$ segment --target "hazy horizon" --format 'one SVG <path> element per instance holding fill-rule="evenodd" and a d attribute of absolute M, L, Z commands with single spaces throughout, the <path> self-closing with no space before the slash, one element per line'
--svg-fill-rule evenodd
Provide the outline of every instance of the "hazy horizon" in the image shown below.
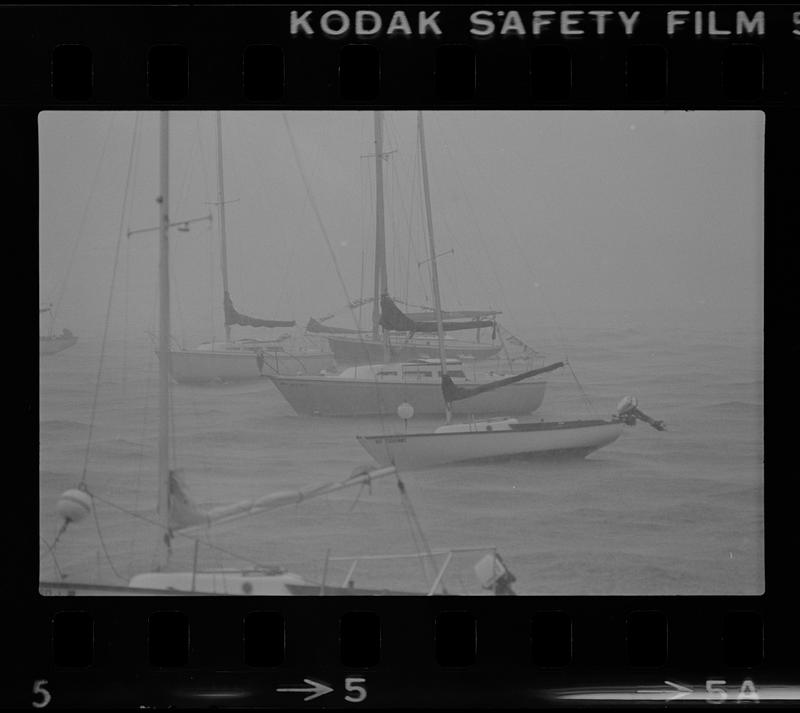
<path fill-rule="evenodd" d="M 752 111 L 522 112 L 436 111 L 424 113 L 434 220 L 444 308 L 501 308 L 503 324 L 536 339 L 530 330 L 592 326 L 761 330 L 763 303 L 763 113 Z M 238 310 L 258 317 L 296 320 L 300 329 L 309 318 L 337 312 L 340 325 L 353 326 L 344 306 L 348 299 L 371 294 L 374 230 L 373 112 L 286 112 L 301 160 L 341 271 L 346 295 L 311 208 L 280 112 L 223 112 L 224 160 L 230 289 Z M 50 111 L 40 114 L 40 302 L 57 304 L 57 326 L 90 339 L 102 334 L 118 235 L 157 224 L 158 112 L 141 112 L 133 154 L 135 112 Z M 171 220 L 178 221 L 215 211 L 212 224 L 198 223 L 188 232 L 172 231 L 173 335 L 186 343 L 222 335 L 221 288 L 217 201 L 215 112 L 171 112 Z M 431 304 L 424 233 L 414 112 L 386 112 L 386 215 L 390 292 L 415 304 Z M 122 238 L 112 311 L 133 338 L 156 326 L 156 232 Z M 239 336 L 256 335 L 256 330 L 238 328 Z"/>

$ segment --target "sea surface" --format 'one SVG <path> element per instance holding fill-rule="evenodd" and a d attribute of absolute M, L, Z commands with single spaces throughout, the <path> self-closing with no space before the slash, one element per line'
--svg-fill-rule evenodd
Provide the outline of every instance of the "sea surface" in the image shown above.
<path fill-rule="evenodd" d="M 752 595 L 764 592 L 763 441 L 763 339 L 760 330 L 640 329 L 582 329 L 569 332 L 569 359 L 580 386 L 568 368 L 548 374 L 544 405 L 531 419 L 611 415 L 621 397 L 633 393 L 645 413 L 666 422 L 668 430 L 660 433 L 641 423 L 626 430 L 619 440 L 584 459 L 521 460 L 479 465 L 462 464 L 400 474 L 409 502 L 402 501 L 396 478 L 387 478 L 360 492 L 350 490 L 218 526 L 195 548 L 191 540 L 175 539 L 167 567 L 190 570 L 195 553 L 202 568 L 280 565 L 314 582 L 341 583 L 351 563 L 336 557 L 413 554 L 424 548 L 496 547 L 516 579 L 515 591 L 530 595 Z M 81 339 L 72 349 L 40 359 L 40 579 L 125 584 L 132 575 L 156 567 L 160 534 L 155 526 L 157 417 L 157 360 L 149 340 L 108 343 L 98 387 L 99 341 Z M 191 497 L 201 505 L 217 505 L 346 478 L 357 466 L 371 462 L 353 436 L 402 431 L 398 418 L 345 419 L 298 417 L 267 379 L 250 383 L 172 386 L 174 462 Z M 427 592 L 433 575 L 420 558 L 360 561 L 355 572 L 355 585 Z M 69 526 L 52 548 L 60 523 L 56 510 L 58 495 L 82 481 L 96 497 L 94 515 Z M 445 581 L 450 593 L 484 594 L 472 568 L 483 552 L 455 554 Z M 441 421 L 414 418 L 408 431 L 430 429 Z"/>

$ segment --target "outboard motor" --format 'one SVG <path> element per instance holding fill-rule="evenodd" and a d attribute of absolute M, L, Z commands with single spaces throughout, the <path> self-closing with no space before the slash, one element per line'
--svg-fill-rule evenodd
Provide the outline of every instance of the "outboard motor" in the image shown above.
<path fill-rule="evenodd" d="M 637 399 L 632 396 L 627 396 L 619 402 L 616 412 L 613 417 L 617 420 L 621 421 L 627 425 L 631 426 L 635 425 L 636 421 L 640 420 L 648 424 L 657 430 L 662 431 L 666 430 L 666 424 L 662 421 L 653 419 L 639 409 Z"/>
<path fill-rule="evenodd" d="M 511 586 L 516 579 L 497 552 L 493 552 L 483 557 L 474 567 L 475 572 L 484 589 L 491 590 L 494 595 L 516 595 Z"/>

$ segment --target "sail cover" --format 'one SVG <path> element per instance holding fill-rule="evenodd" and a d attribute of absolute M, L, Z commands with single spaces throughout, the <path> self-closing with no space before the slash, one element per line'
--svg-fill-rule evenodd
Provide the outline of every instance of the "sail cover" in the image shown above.
<path fill-rule="evenodd" d="M 442 319 L 479 319 L 500 314 L 500 311 L 488 310 L 460 310 L 456 311 L 442 311 Z M 407 317 L 416 321 L 436 321 L 435 311 L 431 310 L 422 312 L 405 312 Z"/>
<path fill-rule="evenodd" d="M 191 499 L 183 483 L 179 471 L 173 469 L 169 474 L 169 527 L 172 532 L 186 529 L 207 526 L 216 523 L 256 514 L 289 505 L 296 505 L 306 500 L 356 486 L 370 486 L 373 481 L 397 473 L 393 465 L 381 468 L 359 467 L 350 476 L 340 481 L 330 481 L 300 489 L 279 491 L 257 498 L 243 500 L 231 504 L 202 509 Z"/>
<path fill-rule="evenodd" d="M 414 320 L 400 310 L 388 294 L 382 294 L 380 304 L 381 310 L 380 323 L 383 328 L 391 331 L 416 332 L 438 332 L 436 322 L 423 322 Z M 494 322 L 489 320 L 479 320 L 475 319 L 468 322 L 443 322 L 443 331 L 450 331 L 472 329 L 494 326 Z"/>
<path fill-rule="evenodd" d="M 237 312 L 232 302 L 230 295 L 227 291 L 224 296 L 224 304 L 225 322 L 226 326 L 234 325 L 258 327 L 291 327 L 295 325 L 295 321 L 287 321 L 267 320 L 255 318 Z"/>
<path fill-rule="evenodd" d="M 548 366 L 532 370 L 477 386 L 464 387 L 458 386 L 454 383 L 449 375 L 445 374 L 442 378 L 442 392 L 446 403 L 468 398 L 484 392 L 490 391 L 500 387 L 518 382 L 528 378 L 560 368 L 564 366 L 564 362 L 558 362 Z"/>
<path fill-rule="evenodd" d="M 338 327 L 330 327 L 323 324 L 319 321 L 313 318 L 310 318 L 306 326 L 306 331 L 312 333 L 335 334 L 354 334 L 365 333 L 370 330 L 361 330 Z"/>

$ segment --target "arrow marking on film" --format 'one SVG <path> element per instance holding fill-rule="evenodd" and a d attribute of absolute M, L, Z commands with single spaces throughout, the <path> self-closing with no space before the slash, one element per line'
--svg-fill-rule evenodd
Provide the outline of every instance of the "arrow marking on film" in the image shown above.
<path fill-rule="evenodd" d="M 674 690 L 664 689 L 637 689 L 635 693 L 645 696 L 652 696 L 656 698 L 664 698 L 666 702 L 680 699 L 693 693 L 693 689 L 670 681 L 663 682 Z M 674 695 L 667 697 L 671 692 Z"/>
<path fill-rule="evenodd" d="M 275 689 L 279 692 L 308 693 L 308 695 L 303 700 L 308 701 L 327 694 L 333 691 L 334 689 L 324 684 L 305 677 L 304 682 L 310 687 L 294 688 L 281 688 Z"/>
<path fill-rule="evenodd" d="M 667 700 L 676 700 L 692 693 L 693 689 L 689 687 L 684 686 L 680 684 L 669 681 L 665 681 L 665 684 L 670 686 L 674 688 L 677 692 L 671 697 Z"/>

